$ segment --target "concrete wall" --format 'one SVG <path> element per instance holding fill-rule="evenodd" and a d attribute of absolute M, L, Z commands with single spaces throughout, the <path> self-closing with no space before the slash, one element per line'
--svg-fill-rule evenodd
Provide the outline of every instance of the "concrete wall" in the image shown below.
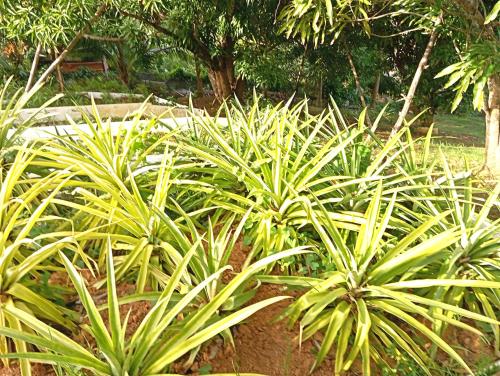
<path fill-rule="evenodd" d="M 33 141 L 53 138 L 57 135 L 62 136 L 73 136 L 77 134 L 73 125 L 51 125 L 49 126 L 38 126 L 25 129 L 22 133 L 22 138 L 27 141 Z M 154 132 L 167 132 L 174 129 L 185 129 L 192 126 L 192 117 L 178 117 L 176 118 L 163 118 L 158 120 L 158 124 L 150 131 Z M 121 130 L 129 130 L 130 128 L 137 127 L 148 122 L 148 120 L 142 120 L 138 122 L 132 121 L 121 121 L 111 122 L 111 132 L 115 137 Z M 92 134 L 89 124 L 78 124 L 77 126 L 79 131 L 89 134 Z M 223 118 L 219 118 L 217 121 L 221 126 L 227 126 L 227 119 Z M 13 129 L 8 132 L 10 136 L 15 130 Z"/>
<path fill-rule="evenodd" d="M 68 117 L 79 122 L 82 118 L 82 112 L 91 115 L 92 113 L 92 106 L 64 106 L 62 107 L 50 107 L 42 110 L 38 116 L 42 117 L 41 123 L 67 122 Z M 107 119 L 107 118 L 120 119 L 137 111 L 143 106 L 143 103 L 124 103 L 122 104 L 114 104 L 96 105 L 97 110 L 102 118 Z M 149 116 L 176 117 L 184 117 L 188 116 L 188 111 L 183 108 L 145 104 L 144 111 L 144 115 Z M 19 120 L 25 120 L 35 112 L 39 110 L 36 109 L 23 109 L 19 116 Z"/>

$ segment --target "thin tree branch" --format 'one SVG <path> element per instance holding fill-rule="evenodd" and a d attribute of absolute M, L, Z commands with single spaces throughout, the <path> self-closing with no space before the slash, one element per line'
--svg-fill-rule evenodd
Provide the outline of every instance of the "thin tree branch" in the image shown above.
<path fill-rule="evenodd" d="M 391 136 L 394 136 L 401 128 L 409 111 L 419 83 L 422 75 L 427 66 L 429 59 L 438 37 L 438 29 L 443 20 L 442 16 L 440 16 L 437 21 L 435 27 L 432 31 L 430 35 L 429 40 L 426 47 L 423 55 L 417 67 L 416 71 L 409 89 L 407 94 L 405 100 L 403 107 L 395 124 L 391 132 Z"/>
<path fill-rule="evenodd" d="M 63 62 L 66 56 L 78 43 L 82 39 L 84 35 L 88 33 L 92 26 L 102 15 L 107 10 L 108 6 L 107 4 L 102 4 L 98 9 L 94 15 L 89 21 L 83 29 L 78 32 L 66 48 L 59 55 L 46 70 L 38 80 L 34 86 L 34 88 L 39 86 L 43 84 L 57 67 Z"/>
<path fill-rule="evenodd" d="M 33 60 L 28 81 L 25 90 L 25 92 L 30 92 L 28 91 L 32 88 L 35 77 L 39 62 L 42 48 L 42 46 L 40 42 L 37 46 Z"/>
<path fill-rule="evenodd" d="M 102 41 L 105 42 L 121 43 L 125 40 L 123 38 L 115 37 L 100 36 L 94 35 L 86 34 L 82 37 L 88 40 Z"/>
<path fill-rule="evenodd" d="M 416 27 L 416 28 L 405 30 L 397 33 L 386 35 L 377 34 L 372 32 L 371 35 L 372 36 L 378 37 L 381 38 L 391 38 L 403 35 L 409 34 L 413 32 L 419 31 L 425 29 L 422 27 Z"/>
<path fill-rule="evenodd" d="M 347 46 L 345 46 L 348 59 L 355 81 L 356 88 L 362 105 L 365 110 L 367 107 L 367 103 L 366 103 L 364 91 L 362 87 L 360 78 L 359 76 L 350 51 Z M 369 126 L 373 125 L 368 114 L 367 112 L 366 117 L 366 119 Z"/>
<path fill-rule="evenodd" d="M 174 38 L 178 38 L 178 36 L 170 30 L 164 27 L 157 23 L 151 21 L 144 17 L 137 14 L 128 12 L 123 10 L 118 11 L 125 16 L 129 17 L 148 25 L 149 26 L 153 28 L 157 31 L 161 33 Z"/>

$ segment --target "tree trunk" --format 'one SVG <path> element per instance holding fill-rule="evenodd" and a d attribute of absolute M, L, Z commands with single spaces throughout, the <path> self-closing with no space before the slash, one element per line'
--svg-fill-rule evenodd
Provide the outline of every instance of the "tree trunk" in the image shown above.
<path fill-rule="evenodd" d="M 130 82 L 128 66 L 125 56 L 123 47 L 123 43 L 121 41 L 117 43 L 117 50 L 118 54 L 117 65 L 120 80 L 128 87 Z"/>
<path fill-rule="evenodd" d="M 234 58 L 231 56 L 226 56 L 224 57 L 220 57 L 213 60 L 210 65 L 209 72 L 209 77 L 216 99 L 220 102 L 235 95 L 242 100 L 244 92 L 244 82 L 235 76 L 234 65 Z"/>
<path fill-rule="evenodd" d="M 485 165 L 492 173 L 500 173 L 500 77 L 499 75 L 488 78 L 488 89 L 489 93 L 487 103 L 487 108 L 485 108 L 486 135 L 485 156 L 486 158 Z"/>
<path fill-rule="evenodd" d="M 29 91 L 33 85 L 38 67 L 42 46 L 43 45 L 39 44 L 38 45 L 36 49 L 32 64 L 28 81 L 25 89 L 25 93 Z"/>
<path fill-rule="evenodd" d="M 228 98 L 232 96 L 233 93 L 230 80 L 227 76 L 227 73 L 225 69 L 223 70 L 215 68 L 209 70 L 209 75 L 214 94 L 217 100 L 221 102 Z"/>
<path fill-rule="evenodd" d="M 63 93 L 65 89 L 64 80 L 61 70 L 60 65 L 59 65 L 56 70 L 58 85 L 59 83 L 59 89 L 61 93 Z"/>
<path fill-rule="evenodd" d="M 208 73 L 208 77 L 212 88 L 213 94 L 217 99 L 219 95 L 218 83 L 215 76 L 215 72 L 211 69 L 209 67 Z"/>
<path fill-rule="evenodd" d="M 59 64 L 56 68 L 56 73 L 57 81 L 59 85 L 59 89 L 61 93 L 63 93 L 65 88 L 64 83 L 64 79 L 62 74 L 61 67 Z M 58 57 L 57 51 L 54 51 L 54 59 L 56 60 Z"/>
<path fill-rule="evenodd" d="M 236 77 L 235 88 L 235 93 L 236 97 L 240 100 L 244 100 L 245 97 L 246 83 L 244 79 L 240 77 L 238 77 L 237 79 Z"/>
<path fill-rule="evenodd" d="M 366 109 L 367 105 L 364 94 L 364 91 L 361 85 L 360 77 L 359 76 L 355 65 L 352 56 L 351 52 L 347 49 L 347 55 L 350 67 L 354 77 L 355 81 L 356 88 L 363 108 Z M 366 120 L 369 126 L 373 125 L 369 117 L 368 112 L 366 115 Z"/>
<path fill-rule="evenodd" d="M 52 63 L 46 70 L 34 85 L 35 88 L 43 84 L 63 61 L 66 56 L 78 43 L 88 32 L 91 28 L 94 23 L 100 18 L 107 8 L 107 4 L 102 4 L 98 9 L 94 15 L 89 21 L 85 27 L 76 34 L 69 44 L 62 52 Z"/>
<path fill-rule="evenodd" d="M 304 73 L 305 62 L 307 51 L 307 45 L 304 50 L 304 52 L 301 59 L 301 62 L 299 70 L 296 81 L 295 90 L 294 89 L 295 94 L 298 94 L 299 86 L 300 88 L 300 83 L 302 79 L 303 71 Z"/>
<path fill-rule="evenodd" d="M 195 61 L 196 81 L 196 93 L 195 93 L 197 97 L 203 97 L 204 93 L 203 82 L 201 78 L 201 68 L 199 60 L 196 58 L 195 57 Z"/>
<path fill-rule="evenodd" d="M 317 105 L 321 108 L 323 108 L 323 88 L 324 84 L 323 79 L 323 74 L 320 75 L 320 80 L 318 86 L 318 92 Z"/>
<path fill-rule="evenodd" d="M 380 71 L 377 75 L 372 92 L 371 99 L 370 108 L 373 108 L 375 105 L 378 99 L 379 95 L 381 78 L 381 74 Z"/>
<path fill-rule="evenodd" d="M 394 136 L 402 127 L 408 113 L 416 92 L 419 83 L 422 75 L 427 66 L 431 53 L 436 42 L 438 36 L 437 27 L 441 22 L 441 17 L 436 26 L 431 32 L 428 42 L 423 55 L 419 63 L 414 76 L 408 92 L 405 98 L 405 102 L 397 120 L 391 131 L 391 136 Z"/>

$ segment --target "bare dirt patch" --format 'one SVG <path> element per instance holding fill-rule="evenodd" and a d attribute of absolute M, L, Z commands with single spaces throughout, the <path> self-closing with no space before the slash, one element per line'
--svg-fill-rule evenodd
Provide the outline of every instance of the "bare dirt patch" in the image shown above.
<path fill-rule="evenodd" d="M 299 345 L 296 339 L 299 334 L 298 324 L 289 329 L 285 320 L 275 321 L 276 317 L 280 315 L 290 301 L 284 301 L 267 307 L 253 315 L 243 324 L 234 329 L 235 351 L 230 351 L 221 347 L 215 349 L 209 346 L 200 356 L 199 365 L 210 364 L 213 372 L 251 372 L 260 373 L 271 376 L 306 376 L 314 363 L 317 340 L 311 340 Z M 275 285 L 264 285 L 258 291 L 252 302 L 256 302 L 279 295 L 287 295 L 283 288 Z M 333 364 L 331 359 L 327 359 L 313 374 L 318 376 L 331 375 Z"/>
<path fill-rule="evenodd" d="M 54 371 L 50 365 L 36 364 L 32 364 L 31 368 L 33 376 L 54 376 L 56 375 Z M 0 376 L 21 376 L 21 372 L 19 366 L 14 363 L 7 368 L 0 366 Z"/>

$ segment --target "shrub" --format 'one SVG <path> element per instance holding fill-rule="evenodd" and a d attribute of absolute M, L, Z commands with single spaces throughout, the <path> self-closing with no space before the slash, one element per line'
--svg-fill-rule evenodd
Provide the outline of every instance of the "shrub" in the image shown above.
<path fill-rule="evenodd" d="M 32 287 L 37 273 L 47 268 L 46 264 L 60 249 L 77 249 L 76 239 L 62 236 L 58 232 L 35 234 L 37 226 L 59 220 L 64 222 L 66 219 L 47 214 L 46 210 L 54 197 L 67 181 L 69 174 L 57 171 L 45 178 L 26 184 L 23 180 L 23 174 L 33 157 L 31 150 L 28 148 L 18 153 L 9 169 L 2 168 L 0 182 L 0 259 L 0 327 L 16 329 L 24 334 L 25 327 L 17 317 L 10 314 L 9 309 L 15 309 L 21 312 L 30 320 L 35 320 L 36 317 L 46 319 L 69 329 L 75 329 L 72 319 L 75 319 L 75 314 L 66 308 L 57 305 L 48 298 L 36 293 Z M 18 353 L 27 351 L 24 337 L 20 337 L 13 342 Z M 4 354 L 9 350 L 9 345 L 4 335 L 0 335 L 0 354 Z M 22 374 L 29 374 L 29 363 L 21 361 Z M 50 193 L 44 198 L 46 192 Z"/>
<path fill-rule="evenodd" d="M 175 361 L 211 338 L 248 317 L 256 311 L 268 305 L 282 300 L 287 297 L 275 297 L 250 305 L 222 318 L 218 317 L 217 311 L 245 279 L 278 258 L 300 253 L 300 250 L 287 251 L 262 260 L 252 265 L 233 279 L 213 300 L 194 312 L 189 312 L 189 306 L 203 288 L 218 278 L 226 268 L 221 269 L 188 292 L 174 298 L 174 293 L 186 268 L 196 249 L 194 248 L 187 254 L 171 277 L 155 304 L 130 339 L 124 337 L 128 318 L 121 322 L 110 241 L 108 241 L 107 262 L 107 285 L 109 328 L 105 325 L 100 313 L 86 287 L 84 281 L 71 263 L 64 255 L 60 254 L 85 309 L 89 320 L 88 332 L 95 340 L 98 352 L 96 354 L 39 320 L 34 319 L 15 307 L 4 307 L 7 313 L 34 331 L 37 334 L 28 334 L 16 329 L 0 328 L 0 334 L 31 343 L 49 352 L 41 353 L 21 351 L 5 356 L 20 359 L 27 359 L 52 364 L 71 364 L 91 371 L 95 374 L 112 376 L 131 375 L 159 374 Z M 185 318 L 178 318 L 179 314 Z"/>
<path fill-rule="evenodd" d="M 432 275 L 426 270 L 435 263 L 443 262 L 447 255 L 446 250 L 460 239 L 459 229 L 454 226 L 435 235 L 428 236 L 427 232 L 449 213 L 445 212 L 435 217 L 429 217 L 419 226 L 404 237 L 395 238 L 388 231 L 388 225 L 396 200 L 396 194 L 386 206 L 382 201 L 382 185 L 380 185 L 365 215 L 365 221 L 357 232 L 341 231 L 332 220 L 322 221 L 316 217 L 313 210 L 308 211 L 336 270 L 314 279 L 297 277 L 262 276 L 261 281 L 302 285 L 312 285 L 310 290 L 300 297 L 285 311 L 292 324 L 301 317 L 300 324 L 303 329 L 303 339 L 308 339 L 321 329 L 325 333 L 315 366 L 322 362 L 336 344 L 335 373 L 340 374 L 349 370 L 358 356 L 362 359 L 363 374 L 370 375 L 372 359 L 379 367 L 390 367 L 386 362 L 388 349 L 409 356 L 430 376 L 433 360 L 418 340 L 413 339 L 414 332 L 446 353 L 468 371 L 472 372 L 464 361 L 451 346 L 424 323 L 429 322 L 434 326 L 448 324 L 480 334 L 477 329 L 454 318 L 458 316 L 497 325 L 496 319 L 465 310 L 444 302 L 439 297 L 425 298 L 419 291 L 432 288 L 461 288 L 500 289 L 500 282 L 474 279 L 452 279 L 448 276 Z"/>
<path fill-rule="evenodd" d="M 141 375 L 168 371 L 171 363 L 188 354 L 192 362 L 200 345 L 219 334 L 231 342 L 229 327 L 281 297 L 246 306 L 261 282 L 278 283 L 307 289 L 282 314 L 301 326 L 301 340 L 323 333 L 315 367 L 330 354 L 335 353 L 335 374 L 346 373 L 359 358 L 365 375 L 369 375 L 374 365 L 387 368 L 394 364 L 393 359 L 411 359 L 426 375 L 434 374 L 434 355 L 438 348 L 469 373 L 471 369 L 452 346 L 441 338 L 448 325 L 477 334 L 490 327 L 498 347 L 499 273 L 498 254 L 500 223 L 492 214 L 498 210 L 500 187 L 487 194 L 476 188 L 469 173 L 454 173 L 444 159 L 440 168 L 430 152 L 432 129 L 424 139 L 413 139 L 407 128 L 385 142 L 375 133 L 383 113 L 367 128 L 363 111 L 355 124 L 349 125 L 336 105 L 317 117 L 308 114 L 306 102 L 263 107 L 257 99 L 248 109 L 237 103 L 224 105 L 227 121 L 195 115 L 188 126 L 161 130 L 158 119 L 143 120 L 141 111 L 131 118 L 131 129 L 113 128 L 110 122 L 103 122 L 95 108 L 93 116 L 84 115 L 85 126 L 73 124 L 74 136 L 61 135 L 45 142 L 18 147 L 22 128 L 36 121 L 20 122 L 17 114 L 27 98 L 21 95 L 21 105 L 12 100 L 0 114 L 2 150 L 0 197 L 0 321 L 0 352 L 4 358 L 20 358 L 23 376 L 29 375 L 29 360 L 54 363 L 63 370 L 67 362 L 100 375 Z M 84 308 L 97 349 L 74 343 L 69 332 L 79 317 L 34 286 L 42 274 L 60 270 L 63 263 Z M 131 339 L 123 337 L 127 321 L 117 313 L 122 302 L 145 299 L 156 302 Z M 251 247 L 240 271 L 229 278 L 220 278 L 228 266 L 234 246 L 243 239 Z M 107 328 L 90 290 L 106 285 L 110 323 Z M 106 279 L 96 279 L 89 289 L 77 271 L 77 266 L 106 274 Z M 116 288 L 123 281 L 136 284 L 136 294 L 118 300 Z M 251 277 L 259 271 L 258 283 Z M 272 267 L 281 262 L 282 271 Z"/>

